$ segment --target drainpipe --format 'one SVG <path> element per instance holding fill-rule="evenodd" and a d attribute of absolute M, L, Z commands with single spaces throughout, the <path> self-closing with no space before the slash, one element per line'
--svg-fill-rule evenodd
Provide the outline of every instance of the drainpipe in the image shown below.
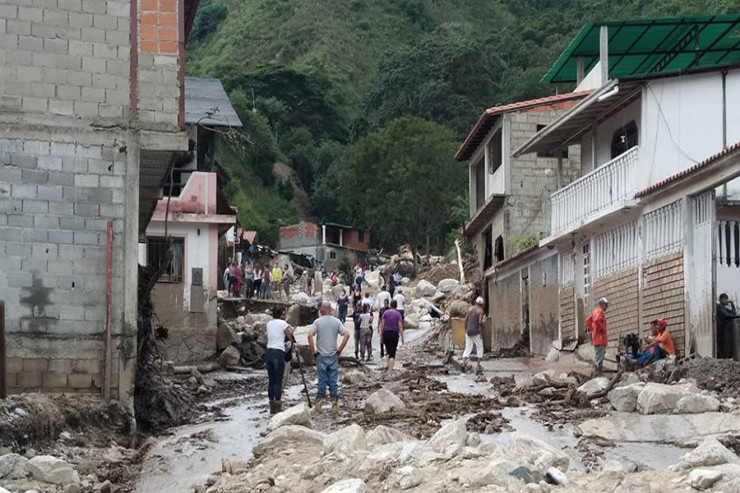
<path fill-rule="evenodd" d="M 727 146 L 727 109 L 726 86 L 726 81 L 727 71 L 726 69 L 722 71 L 722 145 L 724 150 Z M 725 201 L 727 198 L 727 183 L 725 182 L 722 187 L 722 194 Z"/>
<path fill-rule="evenodd" d="M 111 393 L 111 342 L 112 320 L 112 259 L 113 237 L 113 222 L 109 219 L 107 222 L 107 247 L 106 270 L 106 318 L 105 341 L 105 353 L 104 384 L 103 389 L 105 401 L 110 401 Z"/>
<path fill-rule="evenodd" d="M 0 299 L 0 399 L 4 399 L 7 397 L 6 364 L 6 355 L 5 332 L 5 302 Z"/>

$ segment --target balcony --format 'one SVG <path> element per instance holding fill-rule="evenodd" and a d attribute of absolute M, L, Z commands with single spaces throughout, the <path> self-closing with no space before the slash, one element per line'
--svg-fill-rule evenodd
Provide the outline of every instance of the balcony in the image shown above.
<path fill-rule="evenodd" d="M 556 236 L 571 231 L 600 217 L 624 206 L 626 202 L 632 199 L 635 191 L 634 178 L 638 157 L 638 147 L 634 147 L 574 182 L 551 195 L 551 235 Z"/>

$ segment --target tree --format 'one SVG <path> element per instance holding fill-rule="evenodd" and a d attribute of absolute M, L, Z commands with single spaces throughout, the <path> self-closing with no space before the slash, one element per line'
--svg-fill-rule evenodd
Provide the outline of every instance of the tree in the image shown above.
<path fill-rule="evenodd" d="M 426 253 L 444 249 L 445 235 L 450 226 L 451 208 L 456 197 L 464 192 L 466 169 L 452 159 L 456 146 L 455 136 L 452 131 L 442 125 L 415 117 L 405 117 L 393 121 L 383 130 L 364 137 L 353 145 L 345 166 L 338 170 L 340 198 L 343 208 L 357 226 L 369 228 L 379 245 L 393 248 L 405 241 L 415 250 L 422 245 Z"/>

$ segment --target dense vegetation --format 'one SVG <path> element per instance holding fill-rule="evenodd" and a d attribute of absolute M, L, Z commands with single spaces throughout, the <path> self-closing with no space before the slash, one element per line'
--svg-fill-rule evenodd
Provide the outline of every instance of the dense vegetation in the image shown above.
<path fill-rule="evenodd" d="M 492 105 L 554 93 L 558 88 L 541 84 L 540 79 L 581 26 L 590 20 L 718 13 L 740 10 L 740 0 L 372 0 L 202 0 L 190 42 L 188 70 L 192 75 L 221 78 L 244 124 L 248 143 L 237 145 L 223 139 L 218 159 L 233 177 L 227 191 L 243 225 L 258 230 L 262 242 L 275 243 L 278 225 L 304 217 L 354 224 L 372 229 L 377 246 L 393 246 L 405 240 L 423 249 L 442 250 L 446 232 L 457 225 L 466 190 L 466 167 L 451 160 L 454 151 L 483 109 Z M 308 210 L 296 210 L 290 178 L 274 176 L 273 164 L 277 161 L 289 164 L 309 198 Z"/>

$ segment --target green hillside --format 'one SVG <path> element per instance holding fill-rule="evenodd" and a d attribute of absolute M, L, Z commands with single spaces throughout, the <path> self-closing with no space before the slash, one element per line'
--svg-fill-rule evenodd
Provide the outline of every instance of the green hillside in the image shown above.
<path fill-rule="evenodd" d="M 438 134 L 441 148 L 454 149 L 486 106 L 572 89 L 539 84 L 540 79 L 581 26 L 591 20 L 721 13 L 740 10 L 740 0 L 322 0 L 203 0 L 188 49 L 188 72 L 192 75 L 221 78 L 243 120 L 250 143 L 242 150 L 223 144 L 218 159 L 234 178 L 228 190 L 232 202 L 240 208 L 240 222 L 259 230 L 263 239 L 275 241 L 279 224 L 299 217 L 291 202 L 292 186 L 272 176 L 273 162 L 282 161 L 293 167 L 310 199 L 311 217 L 378 227 L 378 218 L 394 214 L 393 203 L 362 207 L 368 176 L 362 176 L 368 143 L 398 136 L 385 130 L 394 120 L 410 116 L 436 123 L 433 127 L 407 121 L 396 128 Z M 409 138 L 405 152 L 374 156 L 382 162 L 375 172 L 400 168 L 399 176 L 417 176 L 418 170 L 428 168 L 417 161 L 425 154 L 426 138 Z M 428 197 L 442 212 L 441 217 L 452 217 L 454 197 L 465 195 L 465 167 L 454 163 L 451 156 L 439 156 L 440 177 L 454 176 L 449 182 L 452 190 L 443 197 Z M 390 246 L 399 241 L 411 241 L 422 247 L 443 248 L 443 241 L 428 243 L 428 234 L 442 238 L 455 223 L 449 218 L 420 238 L 417 233 L 374 231 L 378 244 Z M 406 183 L 387 182 L 388 196 L 405 197 L 408 188 L 423 187 L 432 176 Z M 346 176 L 351 169 L 360 176 Z"/>

